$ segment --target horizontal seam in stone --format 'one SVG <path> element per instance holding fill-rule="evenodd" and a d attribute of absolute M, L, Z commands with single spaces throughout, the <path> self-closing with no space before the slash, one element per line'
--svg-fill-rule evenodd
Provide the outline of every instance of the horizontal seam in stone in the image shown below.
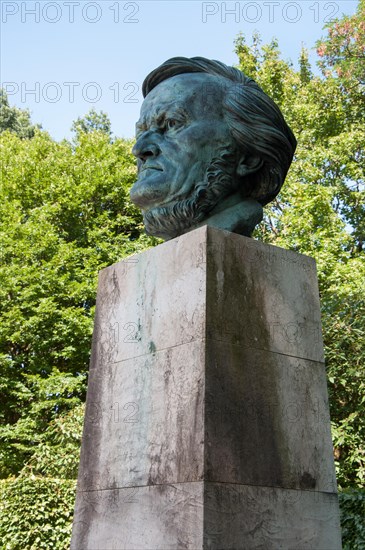
<path fill-rule="evenodd" d="M 219 340 L 207 337 L 209 338 L 196 339 L 184 342 L 167 347 L 156 350 L 152 353 L 153 352 L 148 352 L 133 356 L 123 359 L 116 361 L 109 362 L 106 364 L 113 365 L 139 358 L 157 354 L 157 353 L 189 344 L 200 342 L 215 342 L 222 343 L 242 348 L 248 350 L 255 350 L 270 353 L 277 355 L 281 355 L 285 357 L 290 357 L 294 359 L 297 359 L 319 364 L 321 365 L 325 365 L 325 362 L 300 356 L 291 355 L 280 352 L 262 348 L 251 347 L 224 340 Z"/>
<path fill-rule="evenodd" d="M 305 492 L 319 494 L 328 494 L 338 496 L 338 492 L 328 491 L 323 490 L 319 491 L 308 489 L 298 489 L 275 486 L 260 485 L 235 482 L 212 481 L 202 480 L 196 480 L 192 481 L 178 481 L 170 483 L 158 483 L 151 485 L 139 485 L 105 488 L 82 490 L 77 489 L 77 493 L 87 493 L 103 491 L 109 491 L 127 489 L 134 489 L 150 487 L 162 487 L 160 486 L 172 487 L 176 485 L 196 483 L 203 483 L 240 486 L 241 487 L 255 487 L 260 488 L 286 491 Z"/>

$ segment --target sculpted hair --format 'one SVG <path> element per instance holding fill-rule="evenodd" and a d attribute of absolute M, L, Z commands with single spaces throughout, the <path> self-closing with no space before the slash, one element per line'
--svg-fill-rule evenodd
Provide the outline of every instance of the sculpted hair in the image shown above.
<path fill-rule="evenodd" d="M 228 84 L 224 86 L 224 93 L 223 107 L 227 124 L 240 152 L 257 155 L 262 159 L 263 165 L 258 171 L 243 178 L 241 191 L 243 196 L 255 199 L 263 205 L 267 204 L 279 193 L 294 155 L 296 144 L 296 140 L 293 133 L 285 121 L 281 111 L 271 98 L 267 96 L 256 82 L 237 69 L 215 60 L 210 60 L 200 57 L 189 58 L 181 57 L 175 57 L 168 60 L 150 73 L 143 82 L 142 91 L 144 97 L 161 82 L 171 77 L 187 73 L 205 73 L 226 79 Z"/>

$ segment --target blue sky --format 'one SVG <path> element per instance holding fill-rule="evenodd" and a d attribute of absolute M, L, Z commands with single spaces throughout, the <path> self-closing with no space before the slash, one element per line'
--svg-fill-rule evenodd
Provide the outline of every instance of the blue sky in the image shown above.
<path fill-rule="evenodd" d="M 177 56 L 202 56 L 233 64 L 238 61 L 234 53 L 234 40 L 240 31 L 250 40 L 253 32 L 258 31 L 265 42 L 277 37 L 284 58 L 296 63 L 302 44 L 311 49 L 323 33 L 323 25 L 332 17 L 355 13 L 357 1 L 302 0 L 298 1 L 261 0 L 238 2 L 219 2 L 151 0 L 137 1 L 40 0 L 36 1 L 1 0 L 1 84 L 7 88 L 10 104 L 30 109 L 33 121 L 41 123 L 55 139 L 71 138 L 70 130 L 73 120 L 87 113 L 91 107 L 107 112 L 111 120 L 113 133 L 123 137 L 132 137 L 142 100 L 141 83 L 148 72 L 170 57 Z"/>

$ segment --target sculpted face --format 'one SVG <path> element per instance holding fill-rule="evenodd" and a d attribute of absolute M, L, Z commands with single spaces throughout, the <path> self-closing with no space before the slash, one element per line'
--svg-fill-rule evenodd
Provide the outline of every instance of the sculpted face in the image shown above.
<path fill-rule="evenodd" d="M 173 226 L 175 225 L 177 234 L 202 219 L 205 211 L 213 207 L 219 198 L 212 195 L 202 204 L 209 194 L 208 185 L 209 170 L 214 170 L 215 161 L 222 163 L 222 151 L 236 159 L 234 143 L 224 117 L 222 106 L 224 86 L 220 77 L 203 74 L 184 74 L 167 79 L 155 87 L 147 96 L 142 105 L 140 118 L 136 125 L 136 142 L 132 153 L 137 157 L 138 179 L 131 191 L 131 200 L 142 209 L 146 228 L 148 233 L 169 238 L 174 236 Z M 179 214 L 178 209 L 183 209 L 184 221 Z M 155 224 L 164 226 L 159 229 Z M 234 179 L 230 173 L 229 180 Z"/>
<path fill-rule="evenodd" d="M 203 181 L 207 167 L 217 153 L 218 148 L 231 144 L 232 140 L 227 125 L 223 119 L 221 89 L 215 82 L 221 79 L 210 75 L 198 74 L 187 74 L 173 77 L 164 81 L 151 91 L 143 102 L 140 118 L 136 125 L 136 143 L 132 151 L 138 160 L 138 179 L 131 192 L 132 201 L 146 211 L 154 206 L 167 204 L 187 195 L 198 181 Z"/>

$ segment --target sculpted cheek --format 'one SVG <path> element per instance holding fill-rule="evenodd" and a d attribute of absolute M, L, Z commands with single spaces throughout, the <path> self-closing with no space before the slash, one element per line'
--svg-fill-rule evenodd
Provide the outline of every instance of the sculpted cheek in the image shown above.
<path fill-rule="evenodd" d="M 229 144 L 232 140 L 229 129 L 225 123 L 219 124 L 215 121 L 210 122 L 212 123 L 199 124 L 191 128 L 182 136 L 181 143 L 184 144 L 184 149 L 187 150 L 190 148 L 194 147 L 194 142 L 200 149 L 208 146 L 211 148 L 215 144 L 219 145 L 224 144 Z M 194 148 L 194 153 L 196 154 L 198 148 Z"/>

